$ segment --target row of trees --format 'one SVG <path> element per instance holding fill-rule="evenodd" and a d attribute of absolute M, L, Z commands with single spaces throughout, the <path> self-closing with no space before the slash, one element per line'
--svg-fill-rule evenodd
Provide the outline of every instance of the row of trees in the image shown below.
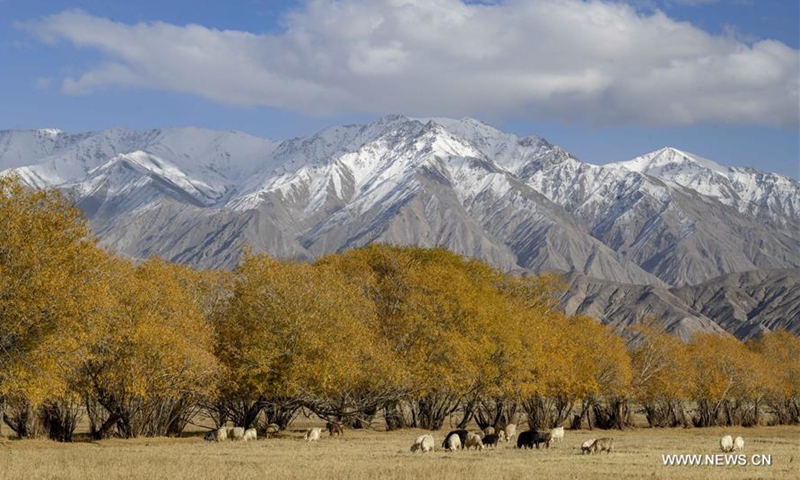
<path fill-rule="evenodd" d="M 312 264 L 284 261 L 247 253 L 235 271 L 197 271 L 155 259 L 135 265 L 98 248 L 78 210 L 57 192 L 28 191 L 12 178 L 0 179 L 0 404 L 3 420 L 21 438 L 43 432 L 55 440 L 69 441 L 80 418 L 87 417 L 92 437 L 178 435 L 201 411 L 220 425 L 227 422 L 249 427 L 276 423 L 284 429 L 301 410 L 362 427 L 382 416 L 388 429 L 411 427 L 437 429 L 455 415 L 462 426 L 473 420 L 483 427 L 524 419 L 534 428 L 566 424 L 619 429 L 630 423 L 634 407 L 643 408 L 651 426 L 750 424 L 763 421 L 794 423 L 800 421 L 800 338 L 784 332 L 770 333 L 746 345 L 728 336 L 698 335 L 687 345 L 662 330 L 656 321 L 647 321 L 621 336 L 586 316 L 566 316 L 557 310 L 554 296 L 562 286 L 556 277 L 520 278 L 502 274 L 479 262 L 468 260 L 443 250 L 376 245 L 322 258 Z"/>

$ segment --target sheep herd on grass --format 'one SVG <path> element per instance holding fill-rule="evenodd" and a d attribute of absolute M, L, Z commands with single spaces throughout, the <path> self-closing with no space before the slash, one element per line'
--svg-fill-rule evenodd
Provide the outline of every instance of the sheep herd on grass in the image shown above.
<path fill-rule="evenodd" d="M 227 440 L 236 441 L 244 441 L 244 442 L 257 440 L 257 433 L 255 428 L 246 429 L 239 427 L 221 427 L 214 430 L 208 431 L 204 437 L 206 441 L 222 442 Z"/>
<path fill-rule="evenodd" d="M 528 430 L 516 435 L 516 424 L 510 424 L 502 428 L 488 427 L 479 432 L 470 432 L 465 429 L 453 430 L 446 435 L 441 445 L 442 450 L 452 452 L 460 450 L 483 450 L 487 448 L 496 448 L 500 442 L 511 442 L 516 436 L 518 449 L 539 449 L 541 445 L 548 450 L 552 442 L 563 442 L 565 432 L 563 427 L 558 427 L 548 430 Z M 256 428 L 245 429 L 241 427 L 221 427 L 205 433 L 204 439 L 209 442 L 240 441 L 246 442 L 258 440 Z M 580 447 L 582 454 L 612 453 L 614 438 L 596 438 L 585 440 Z M 306 429 L 303 439 L 308 443 L 320 441 L 323 430 L 328 430 L 330 437 L 344 435 L 344 428 L 341 423 L 328 421 L 325 429 L 317 427 Z M 426 453 L 435 451 L 435 441 L 432 434 L 422 434 L 416 438 L 410 449 L 412 453 L 418 452 Z M 731 435 L 725 435 L 720 440 L 720 449 L 724 452 L 744 452 L 744 440 L 740 435 L 734 439 Z M 279 430 L 278 424 L 270 424 L 266 430 L 267 436 L 276 435 Z"/>

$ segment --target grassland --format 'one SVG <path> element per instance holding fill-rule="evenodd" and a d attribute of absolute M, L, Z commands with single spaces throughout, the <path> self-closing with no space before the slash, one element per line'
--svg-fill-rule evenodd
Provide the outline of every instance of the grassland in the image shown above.
<path fill-rule="evenodd" d="M 323 437 L 318 443 L 306 444 L 302 439 L 302 429 L 296 428 L 279 437 L 247 443 L 206 443 L 199 434 L 177 439 L 160 438 L 59 444 L 45 440 L 17 441 L 0 438 L 0 479 L 189 479 L 234 478 L 238 480 L 259 479 L 420 479 L 424 478 L 447 479 L 481 478 L 502 479 L 540 478 L 578 479 L 601 478 L 674 478 L 686 479 L 767 478 L 800 478 L 800 426 L 717 429 L 635 429 L 609 432 L 567 431 L 564 442 L 546 450 L 520 451 L 506 443 L 495 449 L 451 453 L 439 451 L 427 454 L 410 454 L 409 447 L 420 431 L 410 430 L 395 432 L 347 430 L 342 438 Z M 718 438 L 725 433 L 743 436 L 747 442 L 745 452 L 749 459 L 752 454 L 770 454 L 772 466 L 662 466 L 662 453 L 718 454 Z M 610 455 L 582 456 L 579 447 L 584 440 L 594 436 L 613 436 L 616 450 Z M 445 432 L 434 432 L 438 444 Z"/>

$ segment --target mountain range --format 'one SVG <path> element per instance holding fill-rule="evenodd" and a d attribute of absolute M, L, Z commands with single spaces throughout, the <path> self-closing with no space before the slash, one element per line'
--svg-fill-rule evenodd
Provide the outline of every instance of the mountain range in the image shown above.
<path fill-rule="evenodd" d="M 245 245 L 282 257 L 309 260 L 327 253 L 377 242 L 444 247 L 515 273 L 563 272 L 571 288 L 563 300 L 567 311 L 591 312 L 606 322 L 623 325 L 648 312 L 663 314 L 671 329 L 684 337 L 694 331 L 726 330 L 744 339 L 776 326 L 798 330 L 797 288 L 800 263 L 800 183 L 792 178 L 751 168 L 724 167 L 708 159 L 673 148 L 665 148 L 628 161 L 602 165 L 586 163 L 540 137 L 510 135 L 474 119 L 417 119 L 394 115 L 363 125 L 336 126 L 307 137 L 276 142 L 238 132 L 188 128 L 146 130 L 112 129 L 73 135 L 58 130 L 0 131 L 0 175 L 14 172 L 33 188 L 61 188 L 70 192 L 104 245 L 136 260 L 154 255 L 202 268 L 230 268 L 236 264 Z M 796 292 L 789 309 L 756 307 L 771 297 L 785 306 L 788 297 L 753 293 L 774 288 Z M 737 297 L 726 307 L 717 301 Z"/>

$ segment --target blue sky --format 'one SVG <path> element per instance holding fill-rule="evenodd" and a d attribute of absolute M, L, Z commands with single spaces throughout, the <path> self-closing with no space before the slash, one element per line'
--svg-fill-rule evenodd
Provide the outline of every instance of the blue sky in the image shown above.
<path fill-rule="evenodd" d="M 461 3 L 457 0 L 351 0 L 277 1 L 235 0 L 200 3 L 196 1 L 0 0 L 0 129 L 55 127 L 74 132 L 116 126 L 143 127 L 192 125 L 238 130 L 277 139 L 312 133 L 330 124 L 363 122 L 391 112 L 422 116 L 471 116 L 518 134 L 537 134 L 593 163 L 624 160 L 669 144 L 730 165 L 747 165 L 800 177 L 800 141 L 798 137 L 798 61 L 800 9 L 796 0 L 668 0 L 594 1 L 512 0 Z"/>

